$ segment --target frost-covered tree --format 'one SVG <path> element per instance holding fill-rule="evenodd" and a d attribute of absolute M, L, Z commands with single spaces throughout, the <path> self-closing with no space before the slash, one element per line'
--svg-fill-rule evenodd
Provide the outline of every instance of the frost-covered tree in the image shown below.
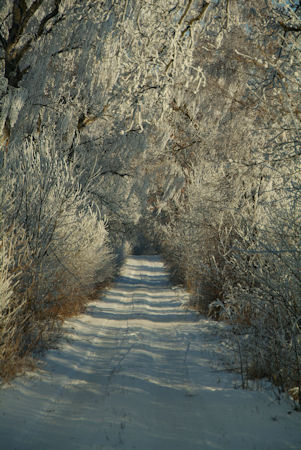
<path fill-rule="evenodd" d="M 300 355 L 298 332 L 298 300 L 291 316 L 285 308 L 298 297 L 298 264 L 300 165 L 298 92 L 300 87 L 300 8 L 296 1 L 255 0 L 251 3 L 234 0 L 164 0 L 86 1 L 68 0 L 20 1 L 4 2 L 1 11 L 1 127 L 3 148 L 11 158 L 29 138 L 38 149 L 44 141 L 52 143 L 67 165 L 73 167 L 82 190 L 106 215 L 109 230 L 116 249 L 127 238 L 134 242 L 136 231 L 146 230 L 158 249 L 162 250 L 174 274 L 194 292 L 200 308 L 218 316 L 220 308 L 236 317 L 245 317 L 245 322 L 256 331 L 268 329 L 268 321 L 258 322 L 257 306 L 259 298 L 267 298 L 266 309 L 278 336 L 291 336 L 287 339 L 297 356 L 290 369 L 291 374 L 298 374 L 295 363 Z M 278 259 L 284 277 L 270 279 Z M 276 365 L 277 369 L 265 369 L 268 376 L 279 379 L 281 367 Z M 276 348 L 267 330 L 267 349 Z M 293 318 L 285 322 L 275 317 L 281 309 L 281 315 Z M 291 375 L 287 386 L 297 383 L 296 375 Z M 240 301 L 248 291 L 247 306 Z M 283 292 L 292 292 L 292 297 L 283 297 Z M 267 361 L 263 358 L 260 364 L 267 368 Z"/>

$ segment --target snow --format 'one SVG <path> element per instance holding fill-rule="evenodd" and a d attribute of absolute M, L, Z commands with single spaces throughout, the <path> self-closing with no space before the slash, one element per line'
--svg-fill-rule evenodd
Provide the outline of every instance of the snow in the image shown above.
<path fill-rule="evenodd" d="M 42 369 L 18 378 L 10 385 L 5 385 L 0 391 L 0 450 L 48 449 L 144 449 L 184 450 L 195 449 L 261 449 L 301 449 L 301 414 L 294 411 L 288 400 L 283 399 L 279 405 L 272 390 L 243 390 L 239 388 L 239 376 L 226 371 L 221 360 L 223 349 L 220 331 L 221 325 L 207 320 L 197 313 L 186 309 L 187 294 L 179 288 L 171 288 L 163 263 L 158 256 L 133 256 L 128 258 L 119 278 L 98 302 L 91 303 L 84 314 L 67 322 L 65 328 L 66 334 L 59 349 L 53 349 L 45 356 Z"/>

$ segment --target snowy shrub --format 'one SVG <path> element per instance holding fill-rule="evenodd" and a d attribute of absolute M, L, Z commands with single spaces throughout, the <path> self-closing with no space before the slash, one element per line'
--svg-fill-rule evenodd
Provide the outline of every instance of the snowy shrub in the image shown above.
<path fill-rule="evenodd" d="M 301 280 L 300 276 L 301 258 L 301 216 L 300 189 L 295 185 L 295 196 L 288 201 L 283 200 L 283 205 L 269 205 L 266 212 L 270 218 L 264 225 L 256 227 L 256 235 L 249 229 L 244 238 L 237 243 L 236 251 L 232 255 L 230 263 L 233 271 L 240 273 L 240 283 L 225 285 L 225 306 L 224 317 L 231 320 L 233 328 L 243 361 L 242 369 L 247 376 L 256 377 L 266 376 L 275 382 L 281 389 L 298 388 L 300 403 L 301 371 L 301 342 L 300 338 L 301 316 Z"/>
<path fill-rule="evenodd" d="M 0 224 L 0 374 L 4 379 L 9 377 L 14 373 L 19 370 L 24 354 L 24 347 L 23 342 L 25 331 L 29 329 L 31 318 L 30 312 L 27 307 L 25 297 L 17 295 L 20 290 L 20 280 L 25 261 L 28 256 L 28 248 L 23 230 L 12 222 L 8 228 L 5 224 L 5 220 L 1 215 Z M 3 202 L 3 191 L 0 196 Z"/>
<path fill-rule="evenodd" d="M 44 337 L 45 333 L 53 324 L 53 320 L 59 317 L 63 318 L 81 309 L 97 285 L 101 285 L 112 277 L 114 269 L 113 259 L 109 247 L 105 224 L 96 208 L 89 201 L 79 180 L 80 174 L 75 175 L 75 168 L 68 165 L 48 142 L 38 148 L 31 142 L 19 151 L 10 152 L 5 156 L 1 170 L 1 197 L 2 239 L 1 256 L 3 261 L 1 277 L 3 295 L 1 303 L 1 326 L 16 327 L 20 337 L 18 352 L 19 356 L 38 344 Z M 23 318 L 16 322 L 14 308 L 22 310 Z M 10 344 L 3 342 L 4 347 Z M 22 329 L 22 319 L 25 324 Z"/>
<path fill-rule="evenodd" d="M 191 174 L 183 195 L 180 196 L 163 211 L 155 220 L 156 238 L 167 262 L 174 280 L 183 283 L 192 294 L 192 302 L 200 310 L 207 313 L 209 304 L 218 298 L 222 298 L 224 281 L 226 272 L 226 260 L 225 255 L 229 253 L 233 236 L 233 230 L 231 226 L 232 215 L 225 189 L 220 186 L 223 172 L 222 167 L 218 168 L 212 164 L 204 162 L 202 166 L 195 166 L 194 174 Z"/>
<path fill-rule="evenodd" d="M 216 181 L 208 166 L 204 177 L 200 176 L 201 171 L 193 178 L 185 194 L 185 205 L 177 204 L 165 211 L 165 225 L 157 218 L 156 235 L 166 260 L 176 281 L 183 283 L 192 294 L 192 303 L 200 310 L 209 314 L 213 317 L 225 319 L 233 325 L 230 337 L 237 359 L 237 366 L 242 372 L 243 385 L 247 383 L 247 378 L 267 377 L 283 390 L 294 390 L 295 399 L 300 402 L 301 372 L 301 342 L 300 338 L 301 314 L 301 280 L 300 276 L 301 256 L 301 228 L 300 173 L 297 160 L 287 168 L 283 167 L 272 177 L 275 167 L 269 167 L 259 171 L 254 167 L 247 178 L 244 171 L 245 186 L 235 184 L 230 171 L 225 175 L 233 182 L 226 188 L 224 175 L 216 172 Z"/>

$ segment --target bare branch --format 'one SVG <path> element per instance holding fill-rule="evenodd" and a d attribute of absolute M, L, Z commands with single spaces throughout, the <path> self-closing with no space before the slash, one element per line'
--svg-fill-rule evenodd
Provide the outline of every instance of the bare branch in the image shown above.
<path fill-rule="evenodd" d="M 294 26 L 286 24 L 283 22 L 278 21 L 279 25 L 282 27 L 285 32 L 301 32 L 301 25 L 297 26 Z"/>

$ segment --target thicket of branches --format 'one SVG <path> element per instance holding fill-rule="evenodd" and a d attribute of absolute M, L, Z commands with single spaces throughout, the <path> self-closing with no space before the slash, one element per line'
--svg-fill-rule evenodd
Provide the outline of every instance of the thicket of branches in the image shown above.
<path fill-rule="evenodd" d="M 29 143 L 17 151 L 4 155 L 0 174 L 1 232 L 0 327 L 1 334 L 0 349 L 0 371 L 3 378 L 9 377 L 22 367 L 22 363 L 32 351 L 47 344 L 60 320 L 81 311 L 97 287 L 111 279 L 114 271 L 113 259 L 109 247 L 105 224 L 100 214 L 87 197 L 76 173 L 74 166 L 70 166 L 51 144 L 47 143 L 37 149 L 33 143 Z"/>
<path fill-rule="evenodd" d="M 42 142 L 52 142 L 56 150 L 43 164 L 47 174 L 61 173 L 67 184 L 57 184 L 58 191 L 65 199 L 71 170 L 77 181 L 72 186 L 73 201 L 63 200 L 63 214 L 87 218 L 87 229 L 100 218 L 86 206 L 93 203 L 108 216 L 108 228 L 117 252 L 127 240 L 135 247 L 137 233 L 148 231 L 148 237 L 164 256 L 174 277 L 191 289 L 196 307 L 212 316 L 230 321 L 242 376 L 267 376 L 282 388 L 295 390 L 300 401 L 300 172 L 300 107 L 298 103 L 300 84 L 300 7 L 297 1 L 255 0 L 251 3 L 234 0 L 159 0 L 114 2 L 47 0 L 33 3 L 14 0 L 12 10 L 10 1 L 4 2 L 0 39 L 2 47 L 2 69 L 7 85 L 3 88 L 1 116 L 2 141 L 8 159 L 16 162 L 18 149 L 33 138 L 36 148 L 42 148 Z M 29 281 L 42 272 L 39 268 L 41 254 L 46 267 L 68 267 L 67 272 L 53 273 L 54 277 L 73 272 L 69 267 L 74 248 L 73 234 L 84 243 L 87 236 L 77 227 L 66 239 L 58 235 L 54 242 L 63 242 L 53 249 L 47 245 L 48 222 L 46 218 L 52 208 L 49 197 L 40 221 L 46 241 L 40 240 L 41 232 L 29 230 L 38 214 L 42 191 L 32 189 L 28 194 L 37 200 L 32 203 L 27 199 L 20 209 L 2 209 L 1 218 L 5 232 L 2 258 L 15 258 L 13 248 L 21 248 L 24 256 L 39 248 L 32 271 L 24 272 Z M 11 263 L 3 263 L 3 289 L 7 296 L 13 295 Z M 30 143 L 23 164 L 28 160 L 36 167 L 40 167 L 40 160 Z M 7 183 L 6 196 L 14 190 L 24 199 L 26 189 Z M 38 294 L 47 297 L 48 288 L 43 286 Z M 21 186 L 27 186 L 28 178 L 23 174 Z M 16 227 L 14 217 L 19 215 L 20 219 Z M 64 266 L 54 262 L 57 257 Z M 56 166 L 49 164 L 54 157 Z"/>
<path fill-rule="evenodd" d="M 103 205 L 99 200 L 101 189 L 100 179 L 117 168 L 102 167 L 95 153 L 75 154 L 75 149 L 83 136 L 84 141 L 92 140 L 83 130 L 96 120 L 90 110 L 96 107 L 92 86 L 101 93 L 97 81 L 100 74 L 94 69 L 98 65 L 94 52 L 99 30 L 110 15 L 111 4 L 103 5 L 96 1 L 79 2 L 75 1 L 43 0 L 29 2 L 15 0 L 1 2 L 0 53 L 0 143 L 1 147 L 0 186 L 1 227 L 0 232 L 1 263 L 0 332 L 0 376 L 5 379 L 20 371 L 32 352 L 48 344 L 63 319 L 82 310 L 86 302 L 96 295 L 97 290 L 110 281 L 115 271 L 115 264 L 109 239 Z M 92 74 L 78 69 L 80 64 L 85 67 L 87 60 L 94 63 L 90 65 Z M 79 30 L 78 37 L 73 30 L 77 26 Z M 88 39 L 87 26 L 90 34 Z"/>
<path fill-rule="evenodd" d="M 164 190 L 153 191 L 147 224 L 155 221 L 156 237 L 176 279 L 182 282 L 191 290 L 196 307 L 214 317 L 228 320 L 232 325 L 233 341 L 244 383 L 248 377 L 269 377 L 282 389 L 290 389 L 296 400 L 300 401 L 301 312 L 300 259 L 300 110 L 298 105 L 300 65 L 299 44 L 300 19 L 298 5 L 278 5 L 272 2 L 259 1 L 249 5 L 241 5 L 237 2 L 219 2 L 207 17 L 206 23 L 194 28 L 193 54 L 189 61 L 178 51 L 179 61 L 200 73 L 199 91 L 195 90 L 194 77 L 184 83 L 180 76 L 173 79 L 174 87 L 168 99 L 162 126 L 171 129 L 166 151 L 182 169 L 185 180 L 183 188 L 166 202 Z"/>

